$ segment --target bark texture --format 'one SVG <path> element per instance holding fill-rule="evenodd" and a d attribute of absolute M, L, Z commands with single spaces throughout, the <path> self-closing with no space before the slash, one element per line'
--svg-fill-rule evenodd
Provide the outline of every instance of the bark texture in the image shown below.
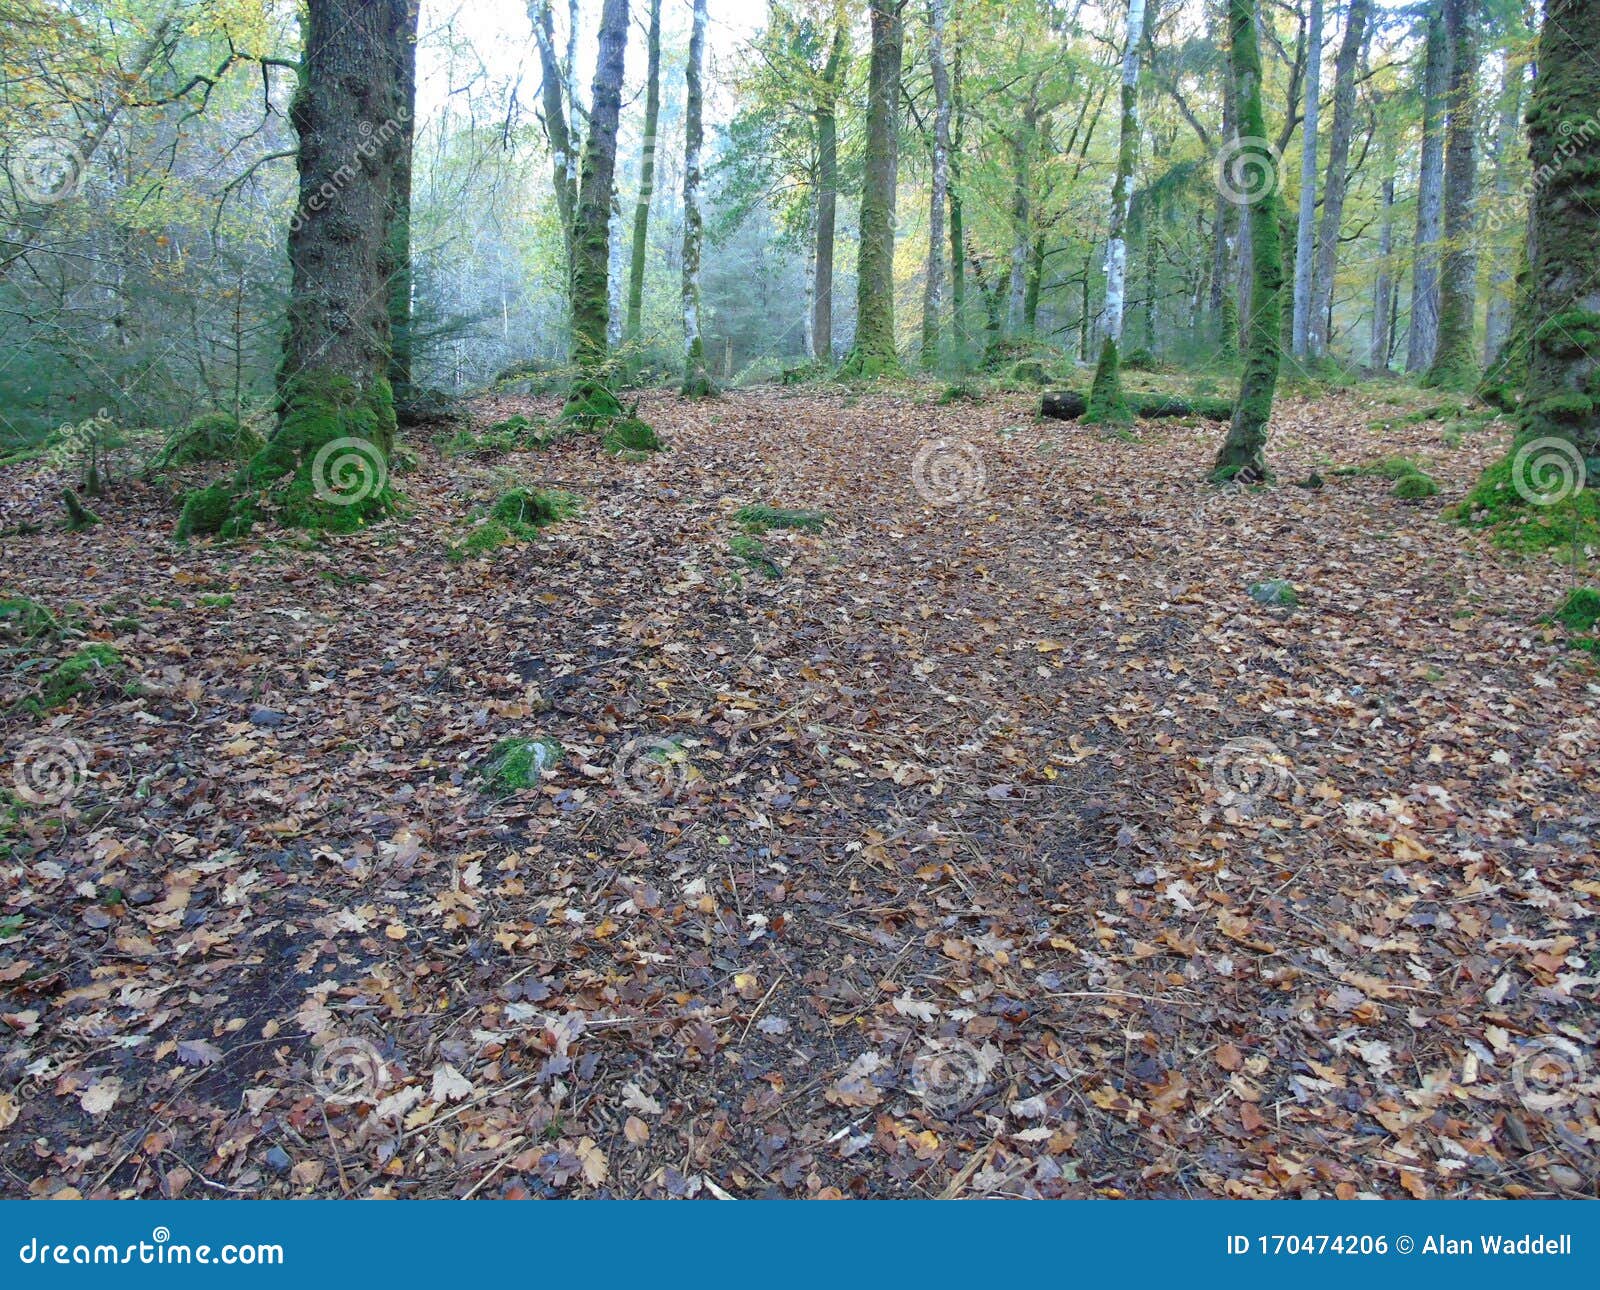
<path fill-rule="evenodd" d="M 705 397 L 715 392 L 706 368 L 700 316 L 700 281 L 703 228 L 700 201 L 703 96 L 702 77 L 707 16 L 707 0 L 694 0 L 692 29 L 686 72 L 686 98 L 682 304 L 685 339 L 685 371 L 682 393 L 689 397 Z"/>
<path fill-rule="evenodd" d="M 1449 74 L 1448 46 L 1441 14 L 1434 8 L 1427 18 L 1423 83 L 1422 145 L 1418 179 L 1416 227 L 1413 243 L 1413 271 L 1406 365 L 1407 372 L 1424 372 L 1432 362 L 1436 347 L 1439 299 L 1438 243 L 1442 234 L 1444 167 L 1444 148 L 1441 122 Z"/>
<path fill-rule="evenodd" d="M 1316 198 L 1316 169 L 1319 128 L 1320 73 L 1323 36 L 1323 0 L 1310 0 L 1307 34 L 1307 51 L 1305 79 L 1305 105 L 1302 126 L 1302 160 L 1297 220 L 1294 243 L 1295 251 L 1293 284 L 1292 351 L 1296 357 L 1305 357 L 1308 351 L 1308 333 L 1311 308 Z"/>
<path fill-rule="evenodd" d="M 1366 42 L 1372 0 L 1350 0 L 1345 28 L 1336 60 L 1333 99 L 1333 113 L 1329 134 L 1328 157 L 1323 187 L 1323 207 L 1315 248 L 1307 336 L 1307 353 L 1315 359 L 1325 356 L 1330 338 L 1330 319 L 1337 268 L 1340 237 L 1348 180 L 1349 151 L 1355 120 L 1356 96 L 1356 69 Z"/>
<path fill-rule="evenodd" d="M 943 48 L 946 25 L 947 0 L 929 0 L 929 56 L 935 99 L 935 107 L 929 230 L 929 245 L 924 296 L 921 356 L 924 366 L 931 366 L 938 360 L 945 270 L 945 206 L 948 199 L 951 115 L 952 111 L 950 79 Z"/>
<path fill-rule="evenodd" d="M 842 22 L 836 28 L 820 81 L 814 112 L 818 151 L 818 167 L 813 277 L 812 328 L 815 358 L 831 365 L 833 350 L 833 281 L 838 188 L 838 140 L 836 106 L 838 87 L 847 50 L 847 31 Z"/>
<path fill-rule="evenodd" d="M 660 103 L 660 22 L 661 0 L 650 0 L 647 42 L 647 77 L 645 115 L 639 187 L 633 222 L 630 273 L 627 304 L 625 337 L 632 346 L 640 341 L 649 218 L 654 188 L 656 141 Z"/>
<path fill-rule="evenodd" d="M 1474 336 L 1477 258 L 1473 240 L 1477 142 L 1477 33 L 1479 0 L 1443 0 L 1451 70 L 1448 94 L 1448 120 L 1445 152 L 1444 249 L 1442 259 L 1438 328 L 1434 358 L 1423 382 L 1429 386 L 1467 390 L 1475 384 L 1478 374 Z"/>
<path fill-rule="evenodd" d="M 602 12 L 587 139 L 585 143 L 575 214 L 571 284 L 571 332 L 573 356 L 585 373 L 579 385 L 603 367 L 608 353 L 610 220 L 628 21 L 628 0 L 605 0 Z"/>

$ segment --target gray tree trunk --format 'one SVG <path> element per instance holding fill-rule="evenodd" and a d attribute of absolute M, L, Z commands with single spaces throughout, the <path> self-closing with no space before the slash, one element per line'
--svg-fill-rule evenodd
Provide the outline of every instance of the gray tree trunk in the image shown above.
<path fill-rule="evenodd" d="M 948 199 L 951 114 L 952 110 L 950 80 L 944 56 L 943 46 L 946 24 L 947 0 L 929 0 L 929 54 L 935 98 L 935 113 L 930 204 L 929 242 L 924 299 L 921 359 L 925 367 L 937 361 L 940 342 L 941 314 L 945 268 L 945 206 Z"/>
<path fill-rule="evenodd" d="M 1443 229 L 1444 149 L 1442 119 L 1449 74 L 1449 52 L 1439 8 L 1431 9 L 1426 20 L 1426 50 L 1423 80 L 1423 133 L 1418 181 L 1416 228 L 1413 245 L 1413 271 L 1406 365 L 1406 372 L 1424 371 L 1433 361 L 1437 337 L 1439 297 L 1438 245 Z"/>
<path fill-rule="evenodd" d="M 1305 106 L 1302 127 L 1302 157 L 1296 238 L 1296 253 L 1293 286 L 1292 351 L 1298 359 L 1307 356 L 1314 259 L 1316 185 L 1323 8 L 1322 0 L 1310 0 L 1305 77 Z"/>
<path fill-rule="evenodd" d="M 1328 158 L 1323 188 L 1323 207 L 1312 272 L 1312 286 L 1307 327 L 1307 353 L 1316 359 L 1325 356 L 1330 335 L 1330 321 L 1343 212 L 1348 182 L 1348 158 L 1355 117 L 1356 95 L 1355 71 L 1366 41 L 1372 0 L 1350 0 L 1344 32 L 1336 62 Z"/>
<path fill-rule="evenodd" d="M 703 141 L 702 108 L 702 74 L 707 16 L 707 0 L 694 0 L 692 29 L 686 71 L 686 89 L 682 306 L 685 340 L 685 375 L 681 393 L 690 397 L 705 397 L 714 391 L 707 372 L 700 316 L 700 283 L 702 240 L 702 217 L 700 204 L 701 152 Z"/>

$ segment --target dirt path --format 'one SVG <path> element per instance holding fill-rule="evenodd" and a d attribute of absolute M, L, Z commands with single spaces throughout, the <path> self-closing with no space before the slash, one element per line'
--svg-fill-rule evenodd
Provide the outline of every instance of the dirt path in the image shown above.
<path fill-rule="evenodd" d="M 1366 425 L 1389 410 L 1348 396 L 1284 405 L 1274 433 L 1284 481 L 1322 469 L 1327 486 L 1228 494 L 1199 485 L 1217 428 L 1153 425 L 1128 441 L 1033 419 L 1023 398 L 978 405 L 757 392 L 698 406 L 652 397 L 642 407 L 673 449 L 641 463 L 607 459 L 590 439 L 492 461 L 424 455 L 402 486 L 416 513 L 339 543 L 175 547 L 166 499 L 132 486 L 106 504 L 101 528 L 4 541 L 5 586 L 75 616 L 75 630 L 120 649 L 144 688 L 0 721 L 10 760 L 42 738 L 81 749 L 88 776 L 64 806 L 19 805 L 0 840 L 4 908 L 21 930 L 0 944 L 0 1189 L 6 1194 L 180 1194 L 1515 1195 L 1595 1188 L 1597 678 L 1537 617 L 1559 603 L 1567 573 L 1507 556 L 1438 517 L 1503 445 L 1498 433 Z M 447 562 L 466 510 L 511 482 L 564 486 L 586 499 L 582 514 L 489 561 Z M 734 510 L 751 502 L 824 509 L 825 530 L 766 534 L 775 580 L 733 554 Z M 502 738 L 558 739 L 566 757 L 533 791 L 486 793 L 477 769 Z M 1425 461 L 1445 493 L 1420 505 L 1392 499 L 1386 482 L 1327 470 L 1404 452 Z M 0 479 L 0 527 L 49 513 L 52 481 L 15 471 Z M 1297 609 L 1258 605 L 1246 589 L 1273 578 L 1296 585 Z M 38 678 L 20 645 L 8 655 L 7 708 Z M 548 407 L 499 399 L 483 418 Z"/>

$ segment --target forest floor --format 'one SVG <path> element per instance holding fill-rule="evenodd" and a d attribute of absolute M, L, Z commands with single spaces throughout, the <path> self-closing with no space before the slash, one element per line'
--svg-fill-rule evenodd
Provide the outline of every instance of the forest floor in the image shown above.
<path fill-rule="evenodd" d="M 422 448 L 419 468 L 397 481 L 413 513 L 322 544 L 266 530 L 239 544 L 174 543 L 171 492 L 124 483 L 82 534 L 57 529 L 59 478 L 25 466 L 0 472 L 0 527 L 49 520 L 45 533 L 3 540 L 3 584 L 57 613 L 59 637 L 4 645 L 5 773 L 52 752 L 67 763 L 73 796 L 0 809 L 0 1194 L 39 1195 L 1523 1196 L 1595 1192 L 1600 675 L 1540 618 L 1562 603 L 1571 570 L 1504 552 L 1440 514 L 1506 446 L 1507 429 L 1406 418 L 1426 397 L 1349 392 L 1283 402 L 1274 420 L 1274 487 L 1220 492 L 1201 483 L 1222 431 L 1214 424 L 1146 423 L 1124 437 L 1033 418 L 1036 395 L 938 407 L 933 386 L 895 395 L 762 390 L 700 404 L 647 395 L 642 409 L 671 450 L 638 462 L 607 457 L 590 436 L 488 461 Z M 582 512 L 486 559 L 448 561 L 468 510 L 511 482 L 570 489 Z M 19 708 L 46 665 L 89 641 L 118 651 L 65 706 L 34 716 Z M 742 505 L 821 508 L 822 531 L 774 530 L 761 539 L 779 578 L 730 550 Z M 506 738 L 558 740 L 564 755 L 534 787 L 499 794 L 481 770 Z M 1329 471 L 1400 453 L 1422 462 L 1443 493 L 1406 503 L 1385 479 Z M 1248 588 L 1278 578 L 1294 584 L 1296 606 L 1259 604 Z M 477 409 L 483 422 L 552 405 L 502 397 Z"/>

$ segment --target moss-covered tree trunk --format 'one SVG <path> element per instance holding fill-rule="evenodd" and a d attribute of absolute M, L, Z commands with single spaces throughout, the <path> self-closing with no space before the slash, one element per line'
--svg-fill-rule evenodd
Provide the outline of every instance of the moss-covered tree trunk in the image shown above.
<path fill-rule="evenodd" d="M 950 80 L 943 47 L 946 25 L 947 0 L 929 0 L 929 55 L 935 99 L 932 170 L 929 216 L 929 245 L 923 306 L 921 361 L 926 368 L 935 364 L 939 354 L 945 268 L 945 210 L 949 189 L 951 105 Z"/>
<path fill-rule="evenodd" d="M 605 0 L 601 15 L 598 54 L 574 220 L 573 259 L 570 289 L 572 354 L 582 370 L 573 398 L 587 397 L 589 388 L 604 368 L 608 350 L 610 219 L 628 23 L 628 0 Z"/>
<path fill-rule="evenodd" d="M 1314 358 L 1324 358 L 1329 343 L 1330 319 L 1343 214 L 1348 185 L 1349 154 L 1356 113 L 1356 68 L 1366 41 L 1372 0 L 1350 0 L 1344 31 L 1336 61 L 1327 164 L 1324 177 L 1322 210 L 1316 243 L 1307 336 L 1307 353 Z"/>
<path fill-rule="evenodd" d="M 638 346 L 641 336 L 643 294 L 650 210 L 653 197 L 657 130 L 660 104 L 660 18 L 661 0 L 650 0 L 647 42 L 647 74 L 645 116 L 639 188 L 633 223 L 630 274 L 626 313 L 625 336 L 629 346 Z"/>
<path fill-rule="evenodd" d="M 1451 70 L 1448 93 L 1448 119 L 1445 150 L 1444 243 L 1440 290 L 1439 324 L 1434 359 L 1423 381 L 1426 386 L 1470 390 L 1479 376 L 1474 341 L 1477 257 L 1473 240 L 1477 142 L 1477 0 L 1443 0 Z"/>
<path fill-rule="evenodd" d="M 1551 435 L 1570 443 L 1591 472 L 1600 453 L 1600 219 L 1600 131 L 1593 116 L 1600 101 L 1600 0 L 1548 0 L 1537 56 L 1538 72 L 1528 119 L 1530 161 L 1537 180 L 1530 209 L 1530 290 L 1531 354 L 1520 414 L 1522 439 Z"/>
<path fill-rule="evenodd" d="M 693 18 L 686 73 L 683 264 L 682 269 L 682 306 L 685 340 L 685 370 L 682 392 L 686 397 L 705 397 L 715 392 L 706 367 L 700 316 L 700 278 L 703 228 L 700 201 L 703 93 L 702 77 L 707 16 L 706 0 L 694 0 Z"/>
<path fill-rule="evenodd" d="M 965 348 L 968 339 L 966 325 L 966 273 L 961 161 L 965 119 L 961 90 L 961 51 L 959 45 L 954 53 L 951 82 L 952 130 L 949 160 L 948 192 L 951 292 L 951 322 L 957 344 Z"/>
<path fill-rule="evenodd" d="M 403 0 L 402 21 L 393 29 L 397 105 L 397 152 L 388 205 L 388 228 L 389 284 L 388 307 L 391 336 L 391 351 L 388 374 L 396 402 L 403 407 L 412 398 L 412 303 L 413 285 L 411 215 L 415 96 L 415 58 L 420 0 Z"/>
<path fill-rule="evenodd" d="M 868 84 L 867 137 L 859 221 L 858 282 L 856 332 L 852 348 L 840 367 L 845 377 L 873 377 L 901 372 L 896 348 L 893 280 L 898 148 L 898 125 L 903 49 L 902 0 L 871 0 L 871 49 Z"/>
<path fill-rule="evenodd" d="M 1521 63 L 1508 60 L 1503 79 L 1495 140 L 1493 190 L 1495 211 L 1504 210 L 1511 202 L 1513 172 L 1526 71 Z M 1493 368 L 1509 338 L 1514 308 L 1514 278 L 1521 247 L 1509 254 L 1494 253 L 1488 291 L 1483 352 L 1485 368 Z"/>
<path fill-rule="evenodd" d="M 528 12 L 535 34 L 541 69 L 541 98 L 546 138 L 551 151 L 552 181 L 560 221 L 564 256 L 563 275 L 569 289 L 573 264 L 573 238 L 576 201 L 575 124 L 569 125 L 564 89 L 566 83 L 555 45 L 552 9 L 549 0 L 529 0 Z"/>
<path fill-rule="evenodd" d="M 1244 321 L 1245 349 L 1242 382 L 1229 431 L 1217 457 L 1212 476 L 1216 480 L 1243 479 L 1253 481 L 1266 478 L 1265 446 L 1281 358 L 1283 264 L 1279 212 L 1281 204 L 1276 183 L 1256 183 L 1247 190 L 1247 214 L 1251 243 L 1251 294 L 1248 314 Z M 1238 99 L 1241 174 L 1270 175 L 1276 165 L 1267 137 L 1262 105 L 1261 62 L 1256 30 L 1256 0 L 1229 0 L 1230 61 Z"/>
<path fill-rule="evenodd" d="M 235 536 L 263 518 L 311 528 L 348 532 L 389 509 L 388 462 L 396 425 L 388 372 L 391 348 L 389 313 L 389 214 L 398 147 L 400 100 L 396 33 L 407 21 L 408 0 L 309 0 L 304 31 L 303 73 L 290 112 L 298 137 L 298 206 L 290 222 L 291 284 L 284 349 L 278 377 L 279 423 L 263 449 L 231 481 L 189 495 L 179 525 L 180 536 L 218 531 Z"/>
<path fill-rule="evenodd" d="M 835 29 L 828 57 L 818 84 L 813 112 L 817 141 L 817 181 L 813 276 L 812 323 L 814 354 L 819 361 L 832 364 L 834 254 L 838 188 L 838 168 L 836 107 L 838 87 L 847 50 L 847 30 L 842 20 Z"/>
<path fill-rule="evenodd" d="M 1373 313 L 1370 333 L 1369 366 L 1380 374 L 1388 370 L 1392 345 L 1391 319 L 1395 300 L 1395 283 L 1393 266 L 1396 151 L 1393 129 L 1385 119 L 1381 100 L 1374 103 L 1377 123 L 1380 186 L 1379 239 L 1373 298 Z"/>
<path fill-rule="evenodd" d="M 1411 305 L 1405 369 L 1409 372 L 1423 372 L 1431 365 L 1436 348 L 1439 301 L 1438 243 L 1442 234 L 1444 171 L 1444 149 L 1441 121 L 1449 75 L 1448 46 L 1439 9 L 1430 7 L 1426 21 L 1425 57 L 1422 88 L 1422 135 L 1413 244 Z"/>
<path fill-rule="evenodd" d="M 1085 420 L 1093 424 L 1121 424 L 1132 417 L 1122 395 L 1118 349 L 1122 334 L 1127 262 L 1126 227 L 1131 206 L 1132 182 L 1138 142 L 1138 93 L 1140 46 L 1144 31 L 1145 0 L 1129 0 L 1122 62 L 1120 128 L 1118 152 L 1110 206 L 1104 310 L 1104 339 Z"/>

